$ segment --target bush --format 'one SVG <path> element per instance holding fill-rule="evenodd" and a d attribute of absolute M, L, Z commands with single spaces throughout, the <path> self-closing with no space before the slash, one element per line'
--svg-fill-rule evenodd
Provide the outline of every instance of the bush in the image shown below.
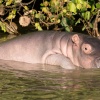
<path fill-rule="evenodd" d="M 31 1 L 27 3 L 23 3 L 22 0 L 1 0 L 0 3 L 0 24 L 1 28 L 4 32 L 8 32 L 11 34 L 18 34 L 17 30 L 17 26 L 13 21 L 13 19 L 16 19 L 16 15 L 19 14 L 19 24 L 24 27 L 25 27 L 31 24 L 33 27 L 34 28 L 40 31 L 46 28 L 48 31 L 49 29 L 56 30 L 62 30 L 71 31 L 73 30 L 73 26 L 78 25 L 79 23 L 83 24 L 83 26 L 82 30 L 86 30 L 90 35 L 98 37 L 99 35 L 98 28 L 98 24 L 100 21 L 100 4 L 99 0 L 96 2 L 93 0 L 48 0 L 43 0 L 43 1 L 40 5 L 40 10 L 34 9 L 33 10 L 33 6 L 35 2 L 35 0 L 31 0 Z"/>

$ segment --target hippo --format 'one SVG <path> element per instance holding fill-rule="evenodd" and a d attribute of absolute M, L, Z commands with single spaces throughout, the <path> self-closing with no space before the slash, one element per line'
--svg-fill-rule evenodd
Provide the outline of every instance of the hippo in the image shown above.
<path fill-rule="evenodd" d="M 60 66 L 66 69 L 76 69 L 77 67 L 86 68 L 86 69 L 91 68 L 100 68 L 100 40 L 96 38 L 86 35 L 72 32 L 68 32 L 52 31 L 41 31 L 39 32 L 31 32 L 27 34 L 22 35 L 12 39 L 4 42 L 0 44 L 0 59 L 4 60 L 15 61 L 23 62 L 27 63 L 36 64 L 40 64 L 55 65 Z"/>

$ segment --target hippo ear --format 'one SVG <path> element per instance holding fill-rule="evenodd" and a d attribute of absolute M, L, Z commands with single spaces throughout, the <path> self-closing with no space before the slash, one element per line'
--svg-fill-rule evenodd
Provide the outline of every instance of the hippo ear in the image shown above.
<path fill-rule="evenodd" d="M 74 34 L 72 37 L 72 41 L 77 47 L 79 45 L 80 39 L 78 35 L 79 34 Z"/>

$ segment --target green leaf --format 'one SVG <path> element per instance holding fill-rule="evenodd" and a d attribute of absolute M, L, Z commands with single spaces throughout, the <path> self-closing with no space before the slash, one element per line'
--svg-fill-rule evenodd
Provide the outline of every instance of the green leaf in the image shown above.
<path fill-rule="evenodd" d="M 13 9 L 11 13 L 10 11 L 8 18 L 7 16 L 7 19 L 14 19 L 16 15 L 16 9 Z"/>
<path fill-rule="evenodd" d="M 90 18 L 90 11 L 86 11 L 85 13 L 82 13 L 82 17 L 86 20 L 89 20 Z"/>
<path fill-rule="evenodd" d="M 16 13 L 16 9 L 13 9 L 11 13 L 15 15 Z"/>
<path fill-rule="evenodd" d="M 6 32 L 6 28 L 5 24 L 0 21 L 1 31 L 2 29 L 5 33 Z"/>
<path fill-rule="evenodd" d="M 66 31 L 70 32 L 70 28 L 68 24 L 67 23 L 67 19 L 66 18 L 62 18 L 61 24 L 65 29 Z"/>
<path fill-rule="evenodd" d="M 68 12 L 67 11 L 65 8 L 61 11 L 64 13 Z"/>
<path fill-rule="evenodd" d="M 82 6 L 84 7 L 82 8 L 91 8 L 91 7 L 87 1 L 84 1 Z"/>
<path fill-rule="evenodd" d="M 68 5 L 69 10 L 72 12 L 76 13 L 76 6 L 73 2 L 69 2 Z"/>
<path fill-rule="evenodd" d="M 14 14 L 8 14 L 10 15 L 6 18 L 9 19 L 14 19 L 16 15 Z"/>
<path fill-rule="evenodd" d="M 60 19 L 59 19 L 55 22 L 60 23 Z"/>
<path fill-rule="evenodd" d="M 35 13 L 35 18 L 40 18 L 40 14 L 38 12 L 36 15 Z"/>
<path fill-rule="evenodd" d="M 50 2 L 46 1 L 42 3 L 44 4 L 44 6 L 46 7 L 50 4 L 48 3 Z"/>
<path fill-rule="evenodd" d="M 83 2 L 83 0 L 75 0 L 75 3 L 78 4 L 82 4 Z"/>
<path fill-rule="evenodd" d="M 88 2 L 85 1 L 82 3 L 81 12 L 87 11 L 88 8 L 92 8 L 91 7 Z"/>
<path fill-rule="evenodd" d="M 78 25 L 76 24 L 80 23 L 81 19 L 80 18 L 76 21 L 75 25 Z"/>
<path fill-rule="evenodd" d="M 70 32 L 70 27 L 68 26 L 66 26 L 65 29 L 67 32 Z"/>
<path fill-rule="evenodd" d="M 98 3 L 96 3 L 96 8 L 100 8 L 100 2 Z"/>
<path fill-rule="evenodd" d="M 82 5 L 81 4 L 77 4 L 76 6 L 78 10 L 79 8 L 79 11 L 82 7 Z"/>
<path fill-rule="evenodd" d="M 22 0 L 14 0 L 14 4 L 18 4 L 22 2 Z"/>
<path fill-rule="evenodd" d="M 83 26 L 82 30 L 83 32 L 86 28 L 87 27 Z"/>
<path fill-rule="evenodd" d="M 81 12 L 83 12 L 87 11 L 87 8 L 83 8 L 82 6 Z"/>
<path fill-rule="evenodd" d="M 10 5 L 13 1 L 14 0 L 7 0 L 6 5 L 6 6 Z"/>
<path fill-rule="evenodd" d="M 92 13 L 95 9 L 95 6 L 93 4 L 91 7 L 91 8 Z"/>
<path fill-rule="evenodd" d="M 39 30 L 37 31 L 42 31 L 43 30 L 38 22 L 36 23 L 35 24 L 35 28 Z"/>
<path fill-rule="evenodd" d="M 49 20 L 52 22 L 55 22 L 56 18 L 55 20 L 55 17 L 53 17 Z"/>
<path fill-rule="evenodd" d="M 62 26 L 66 27 L 67 25 L 66 18 L 62 18 L 61 23 Z"/>
<path fill-rule="evenodd" d="M 43 2 L 42 4 L 41 2 L 40 6 L 44 6 Z"/>
<path fill-rule="evenodd" d="M 81 14 L 83 18 L 85 17 L 85 13 L 83 13 Z"/>
<path fill-rule="evenodd" d="M 90 11 L 86 11 L 88 12 L 85 12 L 85 19 L 88 20 L 90 19 Z"/>
<path fill-rule="evenodd" d="M 31 14 L 33 15 L 37 12 L 35 10 L 32 10 Z"/>
<path fill-rule="evenodd" d="M 93 28 L 93 24 L 91 22 L 89 25 L 90 28 Z"/>
<path fill-rule="evenodd" d="M 42 12 L 47 13 L 49 12 L 48 7 L 43 7 L 42 10 Z"/>
<path fill-rule="evenodd" d="M 27 6 L 24 6 L 25 11 L 26 10 L 30 10 L 29 9 Z"/>
<path fill-rule="evenodd" d="M 2 4 L 3 0 L 0 0 L 0 4 Z"/>

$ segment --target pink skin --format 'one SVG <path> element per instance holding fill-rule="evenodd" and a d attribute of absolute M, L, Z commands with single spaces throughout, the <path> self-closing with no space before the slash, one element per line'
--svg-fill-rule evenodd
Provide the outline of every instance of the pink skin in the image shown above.
<path fill-rule="evenodd" d="M 76 34 L 71 37 L 66 41 L 64 41 L 64 39 L 61 40 L 59 44 L 61 44 L 57 46 L 60 47 L 60 50 L 55 47 L 51 50 L 46 51 L 42 58 L 42 63 L 46 63 L 46 59 L 51 55 L 58 54 L 62 54 L 71 60 L 72 63 L 76 66 L 80 66 L 84 68 L 91 68 L 92 64 L 93 58 L 89 56 L 81 57 L 80 53 L 81 55 L 81 53 L 83 51 L 86 55 L 87 54 L 91 53 L 92 50 L 91 45 L 87 44 L 83 44 L 82 47 L 81 46 L 82 42 L 82 38 L 81 40 L 77 34 Z M 81 52 L 81 50 L 82 48 L 82 50 Z"/>
<path fill-rule="evenodd" d="M 57 65 L 67 69 L 75 69 L 76 67 L 77 66 L 85 68 L 91 68 L 95 66 L 98 67 L 100 67 L 100 55 L 99 51 L 100 47 L 100 40 L 94 38 L 76 34 L 72 35 L 74 34 L 64 32 L 48 31 L 43 31 L 41 32 L 37 32 L 24 35 L 6 42 L 0 44 L 0 59 L 4 60 L 8 60 L 15 61 L 24 62 L 34 64 L 38 63 L 39 64 L 44 64 Z"/>
<path fill-rule="evenodd" d="M 89 44 L 81 43 L 83 42 L 81 38 L 80 40 L 80 37 L 76 34 L 74 35 L 73 35 L 71 39 L 72 39 L 73 45 L 69 45 L 73 47 L 71 47 L 72 52 L 70 53 L 69 54 L 68 56 L 73 63 L 74 65 L 82 67 L 87 69 L 92 67 L 93 65 L 92 64 L 93 58 L 90 56 L 88 55 L 93 51 L 91 45 Z M 69 52 L 70 52 L 70 48 L 68 48 Z M 82 55 L 83 52 L 84 55 Z"/>

